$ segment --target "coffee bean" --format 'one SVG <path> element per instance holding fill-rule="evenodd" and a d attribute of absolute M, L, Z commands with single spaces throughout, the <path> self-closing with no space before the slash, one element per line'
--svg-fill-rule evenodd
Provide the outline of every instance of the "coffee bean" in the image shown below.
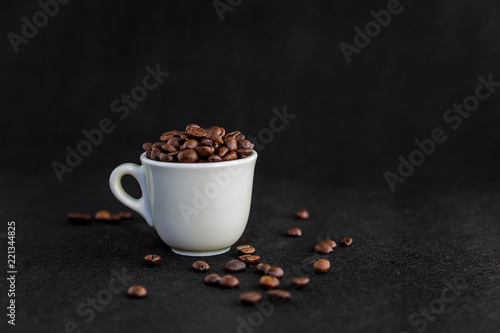
<path fill-rule="evenodd" d="M 203 261 L 196 261 L 192 264 L 192 268 L 197 271 L 206 271 L 210 270 L 210 266 L 205 262 Z"/>
<path fill-rule="evenodd" d="M 239 131 L 233 131 L 233 132 L 226 134 L 225 137 L 226 139 L 230 137 L 235 138 L 242 133 Z"/>
<path fill-rule="evenodd" d="M 152 160 L 159 160 L 159 158 L 157 154 L 153 151 L 151 151 L 150 156 Z"/>
<path fill-rule="evenodd" d="M 238 149 L 236 152 L 239 157 L 242 158 L 248 157 L 252 155 L 253 151 L 252 149 Z"/>
<path fill-rule="evenodd" d="M 269 264 L 265 263 L 261 263 L 257 265 L 256 269 L 260 272 L 265 273 L 265 272 L 270 266 Z"/>
<path fill-rule="evenodd" d="M 151 142 L 147 142 L 143 144 L 143 149 L 146 150 L 152 148 L 153 144 Z"/>
<path fill-rule="evenodd" d="M 350 246 L 352 244 L 353 240 L 352 238 L 348 237 L 342 237 L 340 241 L 340 245 L 343 246 Z"/>
<path fill-rule="evenodd" d="M 67 215 L 68 221 L 77 224 L 85 224 L 90 222 L 91 220 L 91 215 L 82 213 L 70 212 L 71 213 L 67 213 Z"/>
<path fill-rule="evenodd" d="M 212 147 L 213 145 L 213 141 L 209 139 L 205 138 L 204 137 L 201 141 L 201 145 L 204 146 L 208 146 Z"/>
<path fill-rule="evenodd" d="M 199 144 L 197 140 L 193 139 L 190 139 L 185 142 L 184 143 L 181 148 L 184 150 L 189 149 L 193 149 L 197 147 L 198 147 Z"/>
<path fill-rule="evenodd" d="M 177 156 L 177 158 L 178 162 L 183 163 L 193 163 L 197 161 L 198 160 L 198 156 L 195 150 L 191 149 L 186 149 L 188 150 L 181 151 Z"/>
<path fill-rule="evenodd" d="M 190 139 L 187 135 L 187 134 L 183 132 L 179 132 L 178 136 L 176 132 L 176 134 L 182 142 L 186 141 Z"/>
<path fill-rule="evenodd" d="M 122 218 L 120 219 L 131 219 L 133 217 L 133 213 L 131 211 L 123 210 L 125 211 L 121 211 L 117 214 Z"/>
<path fill-rule="evenodd" d="M 244 304 L 249 305 L 253 305 L 261 301 L 262 297 L 262 294 L 259 292 L 252 291 L 250 292 L 246 292 L 240 295 L 240 301 Z"/>
<path fill-rule="evenodd" d="M 289 236 L 294 237 L 298 237 L 302 236 L 302 232 L 300 228 L 296 227 L 292 227 L 288 229 L 286 234 Z"/>
<path fill-rule="evenodd" d="M 329 244 L 332 249 L 335 249 L 337 246 L 336 242 L 332 240 L 323 240 L 323 242 Z"/>
<path fill-rule="evenodd" d="M 329 271 L 330 269 L 330 263 L 328 260 L 324 259 L 318 259 L 314 264 L 314 268 L 316 272 L 323 273 L 325 273 Z"/>
<path fill-rule="evenodd" d="M 232 152 L 230 152 L 223 157 L 222 159 L 223 161 L 227 161 L 236 160 L 238 157 L 237 153 L 234 151 Z"/>
<path fill-rule="evenodd" d="M 238 145 L 236 139 L 233 137 L 227 137 L 225 140 L 225 145 L 228 149 L 230 151 L 234 151 L 238 149 Z"/>
<path fill-rule="evenodd" d="M 173 137 L 173 134 L 169 134 L 167 135 L 161 135 L 160 137 L 160 141 L 164 141 L 165 142 L 169 140 Z"/>
<path fill-rule="evenodd" d="M 247 264 L 254 264 L 260 261 L 260 256 L 258 255 L 250 254 L 246 254 L 244 255 L 239 256 L 239 260 L 244 262 Z"/>
<path fill-rule="evenodd" d="M 212 155 L 208 157 L 208 161 L 211 162 L 222 162 L 222 158 L 220 156 L 216 155 Z"/>
<path fill-rule="evenodd" d="M 195 124 L 191 124 L 193 125 L 188 125 L 188 126 L 185 131 L 186 135 L 192 138 L 203 138 L 207 136 L 207 131 L 201 128 L 197 125 Z"/>
<path fill-rule="evenodd" d="M 291 284 L 292 287 L 297 287 L 298 289 L 302 289 L 306 287 L 309 284 L 310 280 L 308 277 L 296 277 L 292 279 Z"/>
<path fill-rule="evenodd" d="M 159 142 L 155 142 L 151 148 L 160 148 L 167 143 L 162 141 L 161 141 Z"/>
<path fill-rule="evenodd" d="M 214 147 L 208 146 L 199 146 L 195 148 L 195 149 L 198 154 L 203 157 L 207 157 L 211 156 L 214 152 L 215 151 Z"/>
<path fill-rule="evenodd" d="M 219 282 L 219 285 L 226 288 L 233 288 L 238 287 L 239 283 L 239 280 L 235 277 L 231 275 L 226 275 L 221 278 Z"/>
<path fill-rule="evenodd" d="M 239 260 L 232 260 L 228 262 L 227 262 L 225 266 L 224 267 L 227 271 L 232 272 L 237 272 L 242 271 L 246 269 L 246 264 L 243 262 Z"/>
<path fill-rule="evenodd" d="M 239 149 L 251 149 L 252 145 L 252 143 L 248 140 L 239 140 L 238 142 L 237 140 L 238 148 Z"/>
<path fill-rule="evenodd" d="M 159 160 L 165 162 L 172 162 L 174 161 L 174 157 L 169 155 L 166 153 L 162 153 L 160 154 L 159 155 Z"/>
<path fill-rule="evenodd" d="M 161 148 L 164 152 L 169 153 L 176 152 L 177 150 L 177 148 L 172 145 L 173 144 L 164 144 Z"/>
<path fill-rule="evenodd" d="M 236 247 L 236 251 L 240 254 L 251 254 L 255 253 L 255 248 L 252 246 L 247 244 L 245 245 L 241 245 Z"/>
<path fill-rule="evenodd" d="M 157 255 L 149 254 L 150 255 L 146 255 L 144 259 L 145 259 L 146 264 L 153 265 L 158 265 L 160 263 L 161 259 L 161 257 Z"/>
<path fill-rule="evenodd" d="M 319 242 L 321 243 L 316 244 L 314 250 L 319 253 L 323 254 L 327 254 L 333 251 L 331 246 L 327 243 L 323 242 Z"/>
<path fill-rule="evenodd" d="M 234 138 L 238 141 L 245 140 L 245 135 L 241 133 L 239 134 Z"/>
<path fill-rule="evenodd" d="M 146 296 L 147 294 L 147 290 L 142 286 L 138 285 L 134 285 L 130 287 L 129 288 L 127 293 L 129 297 L 136 298 L 142 298 Z"/>
<path fill-rule="evenodd" d="M 309 217 L 309 212 L 305 209 L 300 209 L 296 214 L 297 218 L 304 220 L 308 219 Z"/>
<path fill-rule="evenodd" d="M 266 269 L 265 274 L 268 275 L 273 276 L 279 278 L 283 277 L 284 273 L 283 269 L 277 266 L 271 266 Z"/>
<path fill-rule="evenodd" d="M 259 283 L 263 288 L 273 289 L 279 287 L 280 283 L 279 281 L 276 277 L 268 275 L 265 275 L 260 278 Z"/>
<path fill-rule="evenodd" d="M 277 289 L 275 290 L 271 290 L 267 292 L 269 298 L 272 299 L 276 299 L 282 301 L 287 301 L 290 299 L 291 295 L 291 294 L 289 291 Z"/>
<path fill-rule="evenodd" d="M 218 149 L 216 154 L 220 156 L 220 157 L 224 157 L 228 152 L 229 150 L 228 148 L 224 146 L 220 146 Z"/>
<path fill-rule="evenodd" d="M 95 215 L 95 219 L 99 221 L 108 222 L 117 222 L 121 220 L 121 217 L 117 214 L 111 214 L 109 211 L 105 210 L 99 210 Z"/>
<path fill-rule="evenodd" d="M 207 129 L 208 134 L 209 133 L 211 133 L 216 134 L 222 137 L 225 135 L 225 129 L 221 127 L 216 126 L 212 126 Z"/>
<path fill-rule="evenodd" d="M 217 134 L 211 133 L 207 133 L 206 138 L 207 138 L 211 140 L 215 143 L 218 143 L 219 145 L 224 143 L 224 142 L 221 136 Z"/>
<path fill-rule="evenodd" d="M 173 137 L 167 141 L 167 144 L 171 145 L 176 148 L 175 149 L 179 150 L 181 146 L 181 141 L 180 139 L 176 137 Z"/>
<path fill-rule="evenodd" d="M 217 274 L 208 274 L 204 279 L 205 284 L 214 285 L 214 284 L 218 284 L 221 279 L 221 277 Z"/>

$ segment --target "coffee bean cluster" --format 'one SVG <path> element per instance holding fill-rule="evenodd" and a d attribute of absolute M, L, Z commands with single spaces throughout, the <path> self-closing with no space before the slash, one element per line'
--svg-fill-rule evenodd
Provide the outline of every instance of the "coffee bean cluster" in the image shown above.
<path fill-rule="evenodd" d="M 200 163 L 230 161 L 250 156 L 253 152 L 254 144 L 245 138 L 245 135 L 238 131 L 227 133 L 223 127 L 213 126 L 205 129 L 196 124 L 191 124 L 186 127 L 185 131 L 174 130 L 163 133 L 160 137 L 160 141 L 154 143 L 148 142 L 143 144 L 143 148 L 148 158 L 153 160 L 165 162 L 194 163 Z"/>

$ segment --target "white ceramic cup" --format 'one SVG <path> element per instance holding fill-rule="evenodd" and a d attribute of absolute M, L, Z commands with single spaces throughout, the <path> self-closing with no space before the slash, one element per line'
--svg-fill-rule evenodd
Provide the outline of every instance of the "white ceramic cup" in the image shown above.
<path fill-rule="evenodd" d="M 254 151 L 251 156 L 237 160 L 213 163 L 174 163 L 155 161 L 147 158 L 144 153 L 140 156 L 141 166 L 130 163 L 123 164 L 114 169 L 109 180 L 110 188 L 117 199 L 130 208 L 141 214 L 150 226 L 155 228 L 161 238 L 175 253 L 191 256 L 207 256 L 225 253 L 242 235 L 247 223 L 250 211 L 254 171 L 258 153 Z M 124 191 L 120 179 L 125 175 L 131 175 L 137 179 L 142 191 L 142 197 L 136 200 Z"/>

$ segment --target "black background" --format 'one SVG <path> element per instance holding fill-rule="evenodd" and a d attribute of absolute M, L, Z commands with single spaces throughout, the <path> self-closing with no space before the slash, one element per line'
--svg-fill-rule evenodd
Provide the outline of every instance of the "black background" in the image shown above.
<path fill-rule="evenodd" d="M 339 272 L 323 276 L 264 323 L 257 331 L 278 330 L 279 324 L 288 330 L 417 331 L 408 324 L 408 316 L 438 296 L 446 278 L 469 282 L 467 296 L 452 304 L 426 331 L 498 331 L 498 257 L 498 198 L 500 96 L 497 90 L 455 132 L 441 119 L 445 111 L 474 93 L 480 75 L 500 81 L 499 3 L 492 1 L 402 1 L 403 10 L 348 64 L 339 46 L 341 42 L 353 43 L 355 25 L 361 27 L 373 19 L 369 11 L 387 9 L 387 1 L 244 1 L 220 20 L 211 1 L 119 1 L 95 2 L 71 1 L 15 54 L 6 34 L 21 33 L 23 15 L 30 19 L 41 7 L 34 1 L 2 3 L 0 30 L 4 35 L 0 55 L 2 190 L 1 210 L 4 219 L 18 222 L 18 331 L 62 331 L 66 321 L 83 322 L 73 309 L 87 297 L 93 297 L 111 279 L 110 269 L 126 267 L 151 291 L 147 299 L 132 302 L 120 294 L 89 324 L 80 325 L 85 332 L 161 329 L 174 332 L 199 330 L 236 332 L 236 316 L 246 316 L 256 309 L 242 308 L 237 301 L 238 292 L 205 289 L 189 270 L 191 259 L 174 255 L 139 216 L 121 226 L 96 225 L 78 228 L 63 221 L 66 211 L 122 210 L 106 184 L 112 169 L 124 161 L 137 163 L 143 141 L 153 141 L 164 131 L 184 128 L 186 124 L 219 125 L 255 136 L 270 123 L 273 107 L 298 116 L 259 153 L 252 212 L 245 237 L 262 250 L 261 254 L 297 274 L 312 274 L 298 269 L 314 254 L 309 250 L 321 237 L 349 234 L 356 238 L 353 248 L 339 250 Z M 445 129 L 449 139 L 391 194 L 382 173 L 397 170 L 399 155 L 408 156 L 415 147 L 414 139 L 426 139 L 437 126 Z M 66 145 L 75 148 L 84 137 L 81 130 L 96 128 L 103 117 L 112 119 L 116 128 L 60 183 L 50 166 L 53 161 L 64 163 Z M 123 121 L 111 110 L 110 103 L 142 82 L 147 66 L 157 66 L 171 74 Z M 306 232 L 298 248 L 281 234 L 294 223 L 293 213 L 303 205 L 313 212 L 312 222 L 301 225 Z M 142 254 L 155 251 L 163 256 L 165 265 L 148 274 L 140 264 Z M 232 254 L 211 259 L 212 267 L 220 267 Z M 128 178 L 125 186 L 138 195 L 138 186 Z M 2 257 L 7 245 L 1 238 Z M 278 239 L 278 251 L 270 244 Z"/>

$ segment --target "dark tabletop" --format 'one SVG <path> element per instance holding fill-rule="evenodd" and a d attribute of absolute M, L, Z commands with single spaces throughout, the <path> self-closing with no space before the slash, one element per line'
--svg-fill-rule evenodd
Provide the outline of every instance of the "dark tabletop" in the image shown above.
<path fill-rule="evenodd" d="M 238 244 L 251 243 L 264 262 L 280 266 L 286 271 L 280 286 L 293 292 L 289 302 L 262 302 L 260 307 L 243 306 L 239 301 L 240 293 L 259 289 L 259 275 L 253 267 L 235 274 L 240 281 L 239 288 L 228 290 L 206 285 L 202 281 L 206 274 L 193 271 L 190 266 L 197 258 L 175 255 L 139 215 L 117 224 L 95 222 L 81 226 L 68 223 L 65 217 L 67 211 L 93 212 L 105 208 L 115 212 L 124 208 L 108 190 L 107 179 L 110 170 L 85 171 L 63 184 L 55 183 L 52 174 L 35 176 L 15 174 L 8 178 L 0 201 L 12 203 L 2 207 L 4 214 L 16 222 L 16 299 L 17 315 L 15 328 L 9 325 L 8 332 L 64 332 L 66 327 L 84 332 L 317 332 L 321 330 L 351 332 L 497 332 L 500 326 L 499 207 L 500 194 L 497 187 L 422 187 L 393 195 L 388 189 L 375 186 L 336 187 L 256 174 L 252 207 L 248 226 Z M 350 247 L 338 247 L 329 255 L 313 253 L 314 244 L 324 239 L 338 240 L 344 235 L 355 239 Z M 229 253 L 205 258 L 214 273 L 224 274 L 224 263 L 237 257 L 233 246 Z M 126 286 L 139 283 L 147 288 L 148 294 L 143 300 L 126 297 Z M 323 276 L 314 272 L 312 266 L 317 258 L 328 258 L 332 264 L 332 270 Z M 296 276 L 309 276 L 312 282 L 303 290 L 290 289 L 290 280 Z M 158 267 L 147 267 L 142 258 L 149 253 L 161 255 L 162 261 Z M 304 231 L 301 238 L 286 237 L 285 230 L 297 225 Z M 295 212 L 302 207 L 308 208 L 311 218 L 305 221 L 294 219 Z M 3 263 L 6 246 L 5 224 L 1 241 Z M 132 181 L 124 185 L 139 194 Z M 102 301 L 91 310 L 92 298 Z M 6 320 L 1 320 L 0 327 L 7 327 Z"/>

